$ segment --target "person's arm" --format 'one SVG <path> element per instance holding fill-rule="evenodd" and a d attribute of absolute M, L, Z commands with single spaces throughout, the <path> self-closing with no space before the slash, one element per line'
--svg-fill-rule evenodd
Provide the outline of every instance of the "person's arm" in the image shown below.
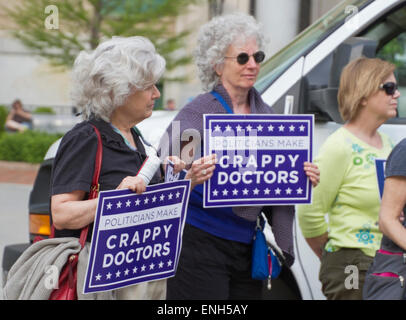
<path fill-rule="evenodd" d="M 5 127 L 10 130 L 15 131 L 24 131 L 26 128 L 19 123 L 17 121 L 13 120 L 15 113 L 16 113 L 14 109 L 12 108 L 8 114 L 7 119 L 6 117 Z"/>
<path fill-rule="evenodd" d="M 12 108 L 8 114 L 6 120 L 7 121 L 12 120 L 14 116 L 15 112 L 16 111 Z"/>
<path fill-rule="evenodd" d="M 18 109 L 16 113 L 22 117 L 26 120 L 28 121 L 32 120 L 32 114 L 30 112 L 26 111 L 22 108 L 21 108 L 19 109 Z"/>
<path fill-rule="evenodd" d="M 83 191 L 78 190 L 68 193 L 53 195 L 51 199 L 51 211 L 54 225 L 56 229 L 80 229 L 93 222 L 94 221 L 97 204 L 97 199 L 87 200 L 83 200 L 86 193 Z M 124 178 L 116 189 L 118 190 L 123 189 L 129 189 L 139 194 L 145 191 L 146 185 L 143 179 L 138 176 L 128 176 Z"/>
<path fill-rule="evenodd" d="M 211 178 L 215 169 L 216 155 L 212 154 L 201 158 L 193 162 L 191 167 L 188 171 L 186 175 L 185 179 L 191 179 L 191 190 L 197 185 L 203 183 Z"/>
<path fill-rule="evenodd" d="M 191 189 L 193 189 L 196 185 L 204 183 L 207 180 L 211 178 L 215 169 L 216 159 L 216 155 L 212 154 L 201 158 L 194 161 L 191 165 L 186 174 L 185 179 L 191 179 Z M 174 163 L 174 172 L 177 173 L 186 168 L 186 163 L 176 156 L 169 156 L 168 159 Z M 164 164 L 166 170 L 166 164 Z"/>
<path fill-rule="evenodd" d="M 187 171 L 185 178 L 191 180 L 191 189 L 207 180 L 211 178 L 215 169 L 215 165 L 216 161 L 215 154 L 199 158 L 201 154 L 202 138 L 197 129 L 191 128 L 182 129 L 185 127 L 182 123 L 188 123 L 191 118 L 201 117 L 202 115 L 192 108 L 184 107 L 173 121 L 168 127 L 166 132 L 163 136 L 158 147 L 160 157 L 163 159 L 167 157 L 171 158 L 175 165 L 175 174 L 179 168 L 179 170 L 186 169 Z M 175 125 L 176 122 L 180 124 Z"/>
<path fill-rule="evenodd" d="M 404 250 L 406 250 L 406 231 L 401 222 L 402 211 L 406 203 L 406 177 L 400 176 L 392 176 L 385 179 L 384 190 L 379 217 L 379 227 L 382 232 Z"/>
<path fill-rule="evenodd" d="M 309 162 L 304 162 L 304 170 L 306 175 L 307 175 L 311 182 L 313 187 L 317 187 L 320 181 L 320 170 L 319 170 L 317 165 L 313 163 Z"/>
<path fill-rule="evenodd" d="M 97 199 L 87 200 L 83 200 L 86 192 L 78 190 L 68 193 L 53 195 L 51 199 L 51 206 L 52 218 L 55 228 L 59 230 L 64 229 L 81 229 L 94 221 L 97 204 Z"/>
<path fill-rule="evenodd" d="M 312 250 L 316 255 L 319 259 L 321 259 L 324 248 L 328 240 L 328 233 L 326 232 L 320 236 L 315 237 L 311 238 L 306 238 L 306 241 Z"/>
<path fill-rule="evenodd" d="M 313 191 L 313 195 L 312 204 L 308 205 L 297 205 L 297 212 L 299 223 L 302 233 L 313 252 L 320 258 L 325 245 L 328 240 L 328 227 L 325 216 L 331 209 L 338 194 L 343 181 L 350 157 L 336 140 L 327 140 L 325 144 L 321 147 L 320 153 L 315 162 L 320 173 L 319 184 Z"/>
<path fill-rule="evenodd" d="M 7 120 L 5 124 L 6 128 L 14 131 L 15 130 L 21 132 L 25 131 L 28 128 L 21 124 L 11 119 L 9 120 Z"/>
<path fill-rule="evenodd" d="M 81 129 L 72 130 L 63 137 L 54 160 L 51 182 L 51 209 L 53 222 L 56 229 L 70 229 L 74 230 L 83 228 L 94 220 L 97 204 L 97 199 L 87 200 L 86 195 L 90 190 L 93 178 L 95 161 L 98 144 L 97 136 L 93 129 L 89 126 L 82 126 Z"/>

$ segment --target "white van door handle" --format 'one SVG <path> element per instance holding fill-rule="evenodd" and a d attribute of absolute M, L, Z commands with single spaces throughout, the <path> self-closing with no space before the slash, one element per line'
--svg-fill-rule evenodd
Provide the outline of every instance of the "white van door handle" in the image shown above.
<path fill-rule="evenodd" d="M 292 95 L 286 95 L 285 100 L 284 115 L 293 114 L 294 96 Z"/>

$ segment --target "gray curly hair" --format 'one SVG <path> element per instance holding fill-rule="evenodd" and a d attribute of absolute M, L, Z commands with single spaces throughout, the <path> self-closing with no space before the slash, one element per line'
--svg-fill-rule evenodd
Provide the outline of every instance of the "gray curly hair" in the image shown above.
<path fill-rule="evenodd" d="M 224 57 L 227 50 L 230 45 L 243 42 L 254 37 L 260 50 L 264 50 L 265 39 L 260 30 L 260 26 L 253 17 L 242 13 L 217 16 L 201 27 L 197 40 L 198 44 L 194 54 L 196 64 L 198 68 L 198 74 L 205 91 L 210 91 L 219 83 L 219 77 L 215 71 L 216 66 L 221 66 L 224 62 Z"/>
<path fill-rule="evenodd" d="M 82 110 L 82 115 L 85 120 L 90 118 L 91 114 L 110 123 L 110 117 L 115 108 L 123 105 L 130 94 L 132 89 L 140 90 L 144 90 L 157 82 L 164 73 L 166 62 L 156 51 L 154 46 L 151 41 L 144 37 L 135 36 L 133 37 L 115 37 L 102 43 L 93 52 L 89 52 L 82 51 L 78 56 L 75 61 L 73 69 L 73 87 L 71 93 L 71 97 L 76 106 Z"/>

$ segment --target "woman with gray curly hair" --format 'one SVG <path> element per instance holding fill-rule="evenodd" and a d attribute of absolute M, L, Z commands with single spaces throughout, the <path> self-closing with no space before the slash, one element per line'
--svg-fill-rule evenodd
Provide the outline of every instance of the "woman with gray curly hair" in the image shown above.
<path fill-rule="evenodd" d="M 110 40 L 102 43 L 91 53 L 82 51 L 76 59 L 74 64 L 73 79 L 73 88 L 71 94 L 72 99 L 76 106 L 82 109 L 83 119 L 88 120 L 93 116 L 109 123 L 113 112 L 119 107 L 123 105 L 132 92 L 150 89 L 154 99 L 159 98 L 160 94 L 154 85 L 160 79 L 164 72 L 166 63 L 163 57 L 156 53 L 153 45 L 148 39 L 141 37 L 134 37 L 128 38 L 118 37 L 114 37 Z"/>
<path fill-rule="evenodd" d="M 156 84 L 165 71 L 165 60 L 156 52 L 153 44 L 147 38 L 135 36 L 127 38 L 115 37 L 101 44 L 92 53 L 81 52 L 74 63 L 72 99 L 81 110 L 84 120 L 63 136 L 54 161 L 51 183 L 51 208 L 53 224 L 55 228 L 55 237 L 79 237 L 81 229 L 89 225 L 86 247 L 80 252 L 78 272 L 78 284 L 83 285 L 85 273 L 80 273 L 81 262 L 86 264 L 98 199 L 85 200 L 91 186 L 98 143 L 96 128 L 100 133 L 103 152 L 101 171 L 98 183 L 100 191 L 116 189 L 130 189 L 140 194 L 148 183 L 154 184 L 163 181 L 162 172 L 159 159 L 150 166 L 150 159 L 155 155 L 149 154 L 135 125 L 151 116 L 155 100 L 161 96 Z M 95 296 L 82 294 L 82 287 L 77 290 L 79 299 L 97 298 L 138 299 L 152 298 L 161 299 L 165 297 L 166 281 L 155 281 L 125 288 L 107 293 L 100 293 Z M 203 181 L 201 177 L 194 177 L 189 170 L 187 177 L 192 180 L 192 186 Z M 182 163 L 178 163 L 174 170 L 183 169 Z M 202 170 L 207 168 L 196 166 Z"/>
<path fill-rule="evenodd" d="M 173 155 L 179 150 L 183 160 L 188 164 L 201 157 L 203 142 L 199 137 L 203 137 L 203 114 L 223 114 L 227 113 L 246 114 L 266 114 L 273 113 L 272 109 L 266 105 L 254 87 L 261 65 L 265 58 L 264 50 L 264 38 L 257 23 L 253 17 L 243 14 L 233 14 L 214 18 L 201 28 L 197 41 L 198 46 L 195 52 L 195 57 L 200 79 L 206 92 L 193 100 L 182 109 L 174 120 L 178 125 L 170 125 L 167 130 L 170 143 L 168 150 L 165 139 L 161 141 L 161 149 Z M 261 299 L 262 281 L 251 279 L 251 261 L 252 243 L 257 219 L 263 207 L 203 208 L 203 187 L 197 186 L 191 193 L 183 239 L 183 245 L 176 276 L 168 280 L 167 299 Z M 293 206 L 277 207 L 272 208 L 271 224 L 278 244 L 281 248 L 290 266 L 293 262 L 292 226 L 294 211 Z M 305 163 L 305 170 L 314 185 L 319 181 L 319 170 L 313 164 Z M 203 170 L 200 176 L 211 175 L 212 170 Z M 185 141 L 185 137 L 193 137 L 190 141 Z"/>

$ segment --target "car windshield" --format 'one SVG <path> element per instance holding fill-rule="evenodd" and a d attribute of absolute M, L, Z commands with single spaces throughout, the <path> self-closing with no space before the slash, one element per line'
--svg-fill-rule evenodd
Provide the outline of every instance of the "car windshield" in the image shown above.
<path fill-rule="evenodd" d="M 293 41 L 277 53 L 262 65 L 258 80 L 254 87 L 261 93 L 271 85 L 280 75 L 284 71 L 291 65 L 301 56 L 305 55 L 309 50 L 324 39 L 343 23 L 347 17 L 351 16 L 360 9 L 372 2 L 374 0 L 345 0 L 338 5 L 297 36 Z"/>

